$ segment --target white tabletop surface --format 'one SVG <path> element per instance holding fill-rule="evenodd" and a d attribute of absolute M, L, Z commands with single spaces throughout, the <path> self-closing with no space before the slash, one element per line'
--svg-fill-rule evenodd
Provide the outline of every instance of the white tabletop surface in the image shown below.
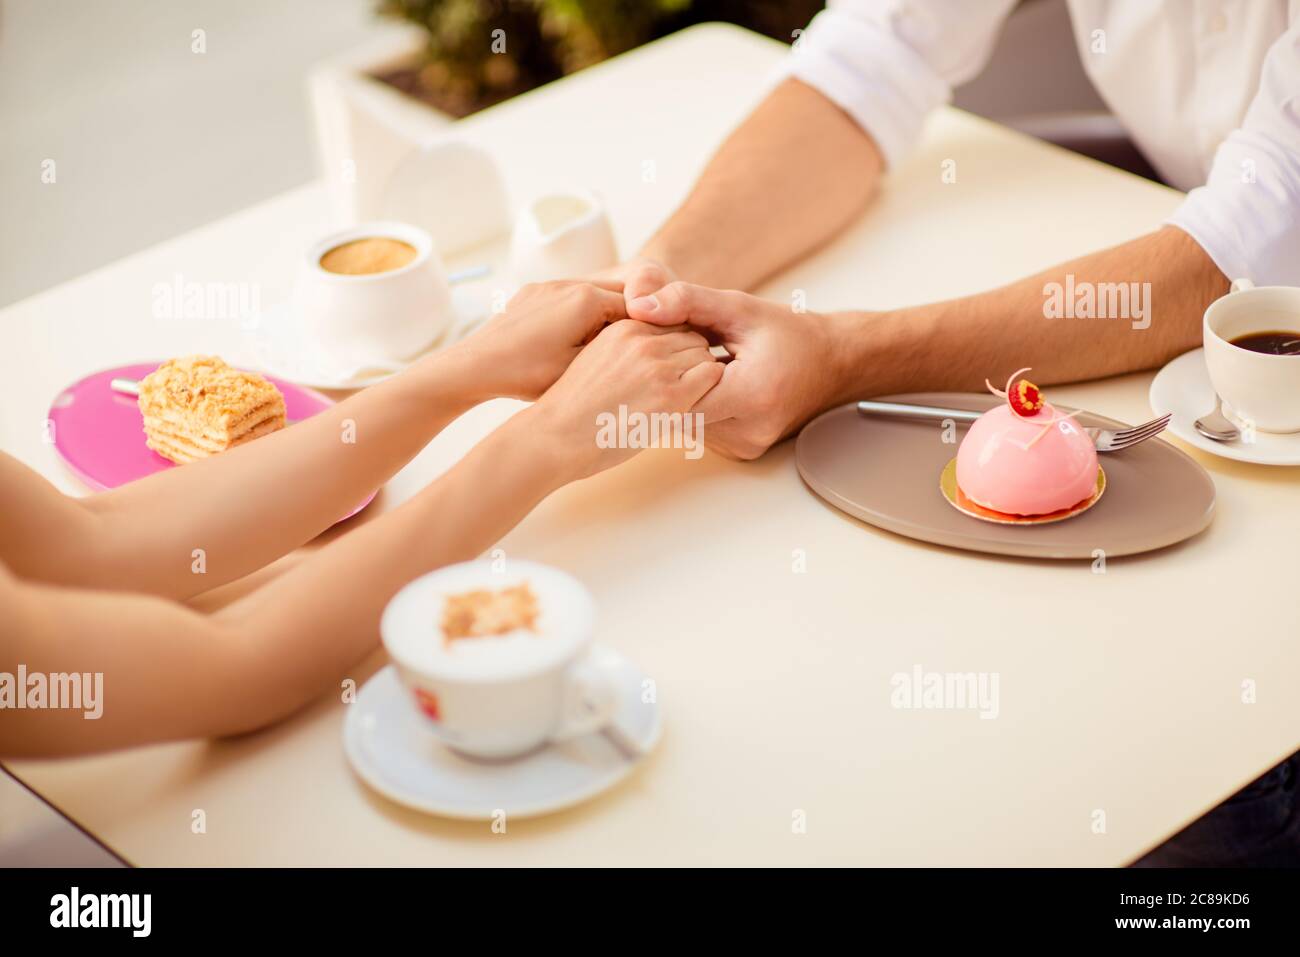
<path fill-rule="evenodd" d="M 1211 472 L 1220 494 L 1216 521 L 1197 539 L 1152 555 L 1111 561 L 1103 575 L 1087 564 L 1002 560 L 918 544 L 863 525 L 827 507 L 800 483 L 789 442 L 752 464 L 659 451 L 551 497 L 501 543 L 507 553 L 553 563 L 580 576 L 600 603 L 599 639 L 633 657 L 657 682 L 666 731 L 657 752 L 621 786 L 586 805 L 545 818 L 511 822 L 506 833 L 408 812 L 370 792 L 350 771 L 339 742 L 345 706 L 334 692 L 272 730 L 235 740 L 181 743 L 83 759 L 9 765 L 25 782 L 131 862 L 143 865 L 322 864 L 1125 864 L 1300 746 L 1300 619 L 1295 600 L 1300 474 L 1191 454 Z M 920 149 L 858 226 L 764 291 L 783 300 L 803 288 L 811 309 L 895 306 L 973 292 L 1152 228 L 1175 207 L 1180 194 L 950 110 L 934 115 Z M 568 182 L 594 187 L 607 197 L 622 250 L 632 252 L 686 193 L 714 147 L 761 96 L 780 47 L 733 27 L 694 28 L 464 121 L 462 131 L 497 155 L 516 200 Z M 70 492 L 83 492 L 41 439 L 46 407 L 65 383 L 109 365 L 203 350 L 248 362 L 247 345 L 234 322 L 152 319 L 151 289 L 171 279 L 260 282 L 264 305 L 287 297 L 297 252 L 326 226 L 323 186 L 298 189 L 2 311 L 3 446 Z M 894 709 L 890 677 L 918 666 L 927 671 L 997 673 L 1000 714 Z M 454 424 L 392 481 L 378 508 L 408 498 L 514 408 L 502 401 L 481 407 Z M 1056 390 L 1058 400 L 1131 422 L 1146 418 L 1149 373 Z M 351 675 L 361 681 L 384 662 L 377 652 Z M 957 183 L 941 181 L 943 160 L 956 160 Z M 1258 702 L 1242 704 L 1242 682 L 1256 682 Z M 191 833 L 194 810 L 206 812 L 207 833 Z"/>

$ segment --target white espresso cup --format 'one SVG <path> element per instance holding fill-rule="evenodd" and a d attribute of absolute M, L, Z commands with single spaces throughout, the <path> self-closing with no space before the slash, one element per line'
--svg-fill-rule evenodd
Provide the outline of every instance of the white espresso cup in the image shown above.
<path fill-rule="evenodd" d="M 327 353 L 342 363 L 361 366 L 370 361 L 383 366 L 411 359 L 431 346 L 453 322 L 453 311 L 449 285 L 429 233 L 412 225 L 391 221 L 362 223 L 331 234 L 310 245 L 304 253 L 292 302 L 302 329 L 315 338 Z M 320 265 L 323 255 L 337 247 L 366 238 L 393 239 L 413 247 L 416 257 L 396 269 L 357 275 L 332 272 Z"/>
<path fill-rule="evenodd" d="M 1300 288 L 1281 286 L 1257 287 L 1247 279 L 1238 279 L 1232 282 L 1229 293 L 1212 303 L 1205 312 L 1203 324 L 1204 352 L 1209 376 L 1230 417 L 1259 431 L 1275 433 L 1300 432 L 1300 356 L 1265 354 L 1233 345 L 1231 340 L 1254 333 L 1275 332 L 1294 332 L 1300 337 Z"/>
<path fill-rule="evenodd" d="M 500 570 L 490 561 L 472 561 L 442 568 L 408 584 L 388 603 L 381 620 L 381 638 L 415 707 L 425 716 L 429 728 L 447 745 L 463 753 L 483 758 L 506 758 L 526 753 L 548 742 L 561 741 L 597 731 L 612 721 L 619 704 L 617 676 L 605 659 L 590 654 L 595 616 L 593 598 L 580 582 L 564 572 L 533 562 L 509 559 Z M 447 639 L 441 626 L 447 598 L 475 591 L 496 592 L 526 583 L 537 599 L 537 615 L 533 628 L 518 628 L 504 634 Z"/>

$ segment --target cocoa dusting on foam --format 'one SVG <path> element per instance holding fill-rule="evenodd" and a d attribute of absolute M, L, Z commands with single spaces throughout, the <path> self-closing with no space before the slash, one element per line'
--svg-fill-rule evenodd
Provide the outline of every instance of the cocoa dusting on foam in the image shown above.
<path fill-rule="evenodd" d="M 441 626 L 446 643 L 461 639 L 497 636 L 524 629 L 537 633 L 536 623 L 539 612 L 537 598 L 527 582 L 497 591 L 481 589 L 448 596 L 444 604 Z"/>

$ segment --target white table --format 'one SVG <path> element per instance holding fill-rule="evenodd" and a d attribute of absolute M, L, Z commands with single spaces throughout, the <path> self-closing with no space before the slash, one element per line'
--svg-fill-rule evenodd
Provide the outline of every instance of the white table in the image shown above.
<path fill-rule="evenodd" d="M 1300 475 L 1192 454 L 1214 475 L 1220 498 L 1215 524 L 1195 540 L 1153 555 L 1112 561 L 1103 575 L 1086 563 L 1015 561 L 929 547 L 867 527 L 826 507 L 799 482 L 788 443 L 750 465 L 657 452 L 553 496 L 501 543 L 507 551 L 570 569 L 593 589 L 601 609 L 600 638 L 636 659 L 658 683 L 667 729 L 658 751 L 621 787 L 570 812 L 510 824 L 507 834 L 408 812 L 371 793 L 348 769 L 339 741 L 345 706 L 334 693 L 275 729 L 237 740 L 182 743 L 62 762 L 12 762 L 13 772 L 128 860 L 142 865 L 235 864 L 1125 864 L 1300 747 L 1300 628 L 1295 607 Z M 1152 228 L 1179 202 L 1177 193 L 951 110 L 932 119 L 921 149 L 857 227 L 765 290 L 775 298 L 806 289 L 810 308 L 887 307 L 973 292 Z M 463 132 L 496 153 L 517 199 L 566 181 L 590 185 L 608 197 L 622 250 L 633 251 L 682 197 L 720 139 L 761 96 L 780 47 L 734 27 L 692 29 L 462 122 Z M 179 272 L 188 280 L 261 282 L 264 303 L 286 297 L 296 251 L 323 229 L 323 188 L 309 185 L 0 312 L 6 401 L 0 404 L 5 448 L 70 491 L 81 491 L 40 438 L 46 405 L 63 385 L 99 367 L 202 349 L 248 361 L 234 323 L 151 319 L 151 287 Z M 890 677 L 916 667 L 999 674 L 1000 716 L 892 708 Z M 493 402 L 460 419 L 393 480 L 379 507 L 391 507 L 447 467 L 514 406 Z M 1057 390 L 1059 400 L 1131 422 L 1146 418 L 1149 373 Z M 1242 681 L 1258 682 L 1258 704 L 1241 704 Z M 379 652 L 352 673 L 361 681 L 384 662 Z M 191 834 L 191 812 L 206 811 L 207 834 Z M 941 162 L 957 160 L 957 183 L 941 182 Z M 806 573 L 792 572 L 796 550 L 806 555 Z M 793 833 L 795 812 L 806 814 L 806 833 Z M 643 182 L 644 161 L 654 161 L 655 182 Z M 1242 596 L 1210 604 L 1207 594 Z"/>

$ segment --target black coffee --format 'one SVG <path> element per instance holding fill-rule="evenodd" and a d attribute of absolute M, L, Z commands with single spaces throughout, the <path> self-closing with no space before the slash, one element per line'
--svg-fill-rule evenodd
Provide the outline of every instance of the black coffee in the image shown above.
<path fill-rule="evenodd" d="M 1230 340 L 1231 344 L 1250 351 L 1274 355 L 1291 355 L 1300 356 L 1300 332 L 1278 332 L 1270 331 L 1249 334 Z"/>

